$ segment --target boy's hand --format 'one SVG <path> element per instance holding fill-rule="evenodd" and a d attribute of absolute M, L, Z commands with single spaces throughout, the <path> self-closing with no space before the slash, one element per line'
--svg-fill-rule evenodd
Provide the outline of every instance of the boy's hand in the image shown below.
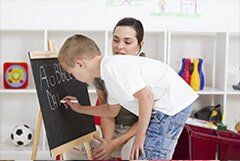
<path fill-rule="evenodd" d="M 99 147 L 94 150 L 92 156 L 93 154 L 93 158 L 97 160 L 101 160 L 110 159 L 110 157 L 111 153 L 115 150 L 116 146 L 114 141 L 112 140 L 109 141 L 103 138 L 98 137 L 100 136 L 95 136 L 94 134 L 94 138 L 100 142 L 100 143 Z"/>
<path fill-rule="evenodd" d="M 132 147 L 130 158 L 132 160 L 138 160 L 139 156 L 141 155 L 145 156 L 144 148 L 145 134 L 144 136 L 140 136 L 137 134 Z"/>
<path fill-rule="evenodd" d="M 73 96 L 68 96 L 64 97 L 61 101 L 65 103 L 63 103 L 65 107 L 65 108 L 69 108 L 70 107 L 73 111 L 78 112 L 80 112 L 81 105 L 80 104 L 75 102 L 76 100 L 77 102 L 77 98 Z"/>

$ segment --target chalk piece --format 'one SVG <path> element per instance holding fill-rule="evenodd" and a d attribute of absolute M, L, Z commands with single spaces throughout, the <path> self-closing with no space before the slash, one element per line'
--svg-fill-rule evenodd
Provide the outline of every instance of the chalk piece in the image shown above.
<path fill-rule="evenodd" d="M 71 103 L 78 103 L 78 100 L 70 100 Z M 66 103 L 66 101 L 65 100 L 61 100 L 60 103 Z"/>

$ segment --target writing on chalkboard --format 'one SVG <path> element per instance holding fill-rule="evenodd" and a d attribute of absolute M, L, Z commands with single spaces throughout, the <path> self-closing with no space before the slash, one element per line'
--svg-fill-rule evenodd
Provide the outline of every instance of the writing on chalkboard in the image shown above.
<path fill-rule="evenodd" d="M 74 78 L 68 73 L 62 69 L 59 63 L 54 63 L 53 66 L 54 71 L 52 75 L 47 75 L 46 69 L 44 65 L 40 66 L 39 71 L 40 77 L 39 75 L 40 83 L 40 90 L 45 90 L 45 94 L 47 95 L 47 99 L 48 99 L 49 106 L 51 110 L 55 110 L 61 106 L 60 102 L 60 98 L 58 93 L 52 93 L 48 90 L 50 87 L 54 87 L 59 84 L 64 82 L 68 82 Z M 48 88 L 43 88 L 46 86 Z"/>
<path fill-rule="evenodd" d="M 33 52 L 29 54 L 30 58 L 33 75 L 38 98 L 45 127 L 49 148 L 54 155 L 62 153 L 81 144 L 86 141 L 81 137 L 88 137 L 87 141 L 93 138 L 93 134 L 96 130 L 93 118 L 92 116 L 82 114 L 72 111 L 74 110 L 65 109 L 63 104 L 59 101 L 67 95 L 75 96 L 77 100 L 76 101 L 83 106 L 89 106 L 90 102 L 86 84 L 81 82 L 77 80 L 70 74 L 63 70 L 58 61 L 56 55 L 49 56 L 49 52 Z"/>

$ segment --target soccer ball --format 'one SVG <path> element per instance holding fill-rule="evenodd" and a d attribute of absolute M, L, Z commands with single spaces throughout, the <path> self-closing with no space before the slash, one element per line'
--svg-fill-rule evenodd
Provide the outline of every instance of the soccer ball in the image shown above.
<path fill-rule="evenodd" d="M 19 125 L 15 126 L 13 130 L 12 131 L 11 136 L 11 140 L 15 145 L 20 146 L 26 146 L 31 143 L 32 139 L 33 139 L 33 135 L 32 131 L 30 127 L 24 124 L 25 125 Z"/>

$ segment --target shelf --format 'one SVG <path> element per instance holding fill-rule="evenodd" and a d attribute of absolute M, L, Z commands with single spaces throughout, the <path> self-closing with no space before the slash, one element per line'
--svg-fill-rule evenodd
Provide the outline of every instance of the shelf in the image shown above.
<path fill-rule="evenodd" d="M 240 95 L 240 90 L 234 90 L 232 87 L 228 87 L 227 90 L 227 94 L 232 95 Z"/>
<path fill-rule="evenodd" d="M 210 87 L 205 87 L 204 90 L 198 91 L 196 92 L 200 95 L 223 95 L 224 93 L 224 91 L 216 88 Z M 96 90 L 93 88 L 89 88 L 88 91 L 89 93 L 94 94 L 96 93 Z M 238 94 L 238 92 L 233 93 L 236 94 Z M 240 95 L 240 90 L 239 93 Z M 232 92 L 234 92 L 233 90 Z"/>
<path fill-rule="evenodd" d="M 240 33 L 235 32 L 231 32 L 230 34 L 229 32 L 229 36 L 236 37 L 240 37 Z"/>
<path fill-rule="evenodd" d="M 44 32 L 44 30 L 40 29 L 19 29 L 15 28 L 17 29 L 12 28 L 8 29 L 4 28 L 6 29 L 1 29 L 2 32 Z"/>
<path fill-rule="evenodd" d="M 106 30 L 102 29 L 97 28 L 99 29 L 94 28 L 96 29 L 92 28 L 88 28 L 90 29 L 80 29 L 82 30 L 76 29 L 50 29 L 46 31 L 51 32 L 57 32 L 61 33 L 66 32 L 74 32 L 79 33 L 94 32 L 99 32 L 97 33 L 102 32 L 106 32 L 104 31 Z"/>
<path fill-rule="evenodd" d="M 224 91 L 216 88 L 206 86 L 205 88 L 204 86 L 204 89 L 200 91 L 198 91 L 196 92 L 200 95 L 223 95 L 224 93 Z"/>
<path fill-rule="evenodd" d="M 177 31 L 171 30 L 172 35 L 179 35 L 184 36 L 188 35 L 197 36 L 216 36 L 217 34 L 217 32 L 215 31 L 211 32 L 203 31 L 187 31 L 189 30 L 183 31 Z"/>
<path fill-rule="evenodd" d="M 9 151 L 10 151 L 14 152 L 12 151 L 16 152 L 27 151 L 31 151 L 32 150 L 32 146 L 20 147 L 14 146 L 16 145 L 11 145 L 10 143 L 8 144 L 1 142 L 0 143 L 0 152 Z"/>
<path fill-rule="evenodd" d="M 36 91 L 35 89 L 0 89 L 0 93 L 6 93 L 4 94 L 11 93 L 17 93 L 15 94 L 27 93 L 25 94 L 30 93 L 28 94 L 34 93 L 35 95 Z"/>
<path fill-rule="evenodd" d="M 30 93 L 36 94 L 36 90 L 34 89 L 0 89 L 0 93 L 7 94 L 7 93 L 11 93 L 15 94 L 13 93 L 20 94 L 27 93 L 32 94 Z M 91 93 L 96 93 L 96 90 L 94 88 L 90 88 L 89 90 L 88 88 L 88 92 Z"/>
<path fill-rule="evenodd" d="M 12 145 L 7 144 L 0 142 L 0 160 L 15 160 L 20 158 L 28 160 L 32 159 L 31 158 L 32 150 L 32 146 L 20 147 L 19 147 Z M 37 159 L 51 159 L 50 154 L 48 150 L 46 151 L 44 151 L 40 149 L 37 152 Z M 41 147 L 40 145 L 39 147 Z"/>
<path fill-rule="evenodd" d="M 224 94 L 224 91 L 221 90 L 216 88 L 209 87 L 205 87 L 204 90 L 198 91 L 196 92 L 201 95 L 206 94 L 212 95 L 213 94 L 220 94 L 218 95 Z M 0 93 L 36 93 L 36 90 L 34 89 L 0 89 Z M 240 94 L 240 92 L 236 91 L 232 89 L 232 90 L 229 89 L 228 91 L 230 92 L 227 94 Z M 94 93 L 92 94 L 96 93 L 96 92 L 95 88 L 88 88 L 88 92 L 90 93 Z"/>

